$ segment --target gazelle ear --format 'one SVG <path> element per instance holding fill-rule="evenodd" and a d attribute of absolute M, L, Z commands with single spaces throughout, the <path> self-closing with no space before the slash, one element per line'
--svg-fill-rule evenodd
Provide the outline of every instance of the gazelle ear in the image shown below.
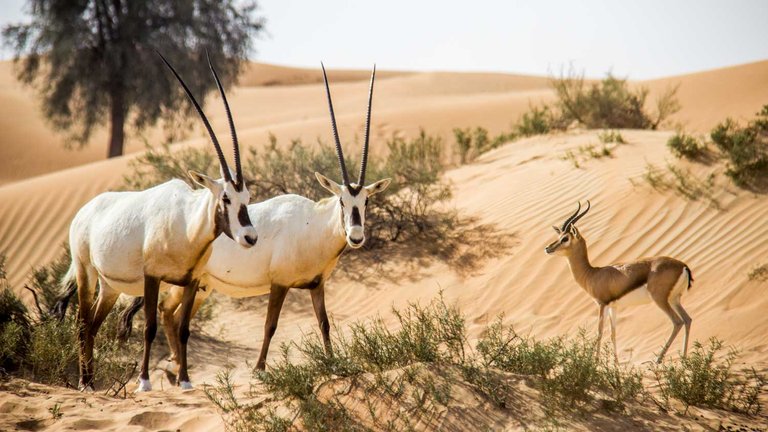
<path fill-rule="evenodd" d="M 579 238 L 580 236 L 580 234 L 578 230 L 575 225 L 571 225 L 570 227 L 571 233 L 572 233 L 574 237 Z"/>
<path fill-rule="evenodd" d="M 385 190 L 391 183 L 391 178 L 380 180 L 364 188 L 367 190 L 369 196 L 376 194 Z"/>
<path fill-rule="evenodd" d="M 321 186 L 335 195 L 338 196 L 341 194 L 341 185 L 334 182 L 318 172 L 314 172 L 316 177 Z"/>
<path fill-rule="evenodd" d="M 552 227 L 557 234 L 561 234 L 561 232 L 560 228 L 556 226 L 552 226 Z"/>

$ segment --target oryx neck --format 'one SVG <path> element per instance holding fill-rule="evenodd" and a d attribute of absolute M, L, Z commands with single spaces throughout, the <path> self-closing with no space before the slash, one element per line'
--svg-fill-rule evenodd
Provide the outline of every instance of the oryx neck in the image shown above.
<path fill-rule="evenodd" d="M 192 199 L 188 205 L 189 209 L 189 217 L 187 229 L 187 235 L 190 240 L 194 239 L 206 243 L 210 243 L 215 239 L 217 203 L 217 198 L 206 188 L 197 190 L 191 195 Z"/>

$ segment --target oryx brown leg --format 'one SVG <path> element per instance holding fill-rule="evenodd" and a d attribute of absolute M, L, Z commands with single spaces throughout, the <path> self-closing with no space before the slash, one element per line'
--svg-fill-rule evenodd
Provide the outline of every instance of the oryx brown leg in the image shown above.
<path fill-rule="evenodd" d="M 162 316 L 163 327 L 171 353 L 169 361 L 178 362 L 178 352 L 179 342 L 178 331 L 180 320 L 176 319 L 178 309 L 182 302 L 182 298 L 185 291 L 183 287 L 177 286 L 172 286 L 168 291 L 166 296 L 160 304 L 159 309 Z"/>
<path fill-rule="evenodd" d="M 332 353 L 332 349 L 330 337 L 330 327 L 325 305 L 324 292 L 324 283 L 322 283 L 317 287 L 311 290 L 310 290 L 313 306 L 319 326 L 321 331 L 326 352 L 326 354 L 331 355 Z"/>
<path fill-rule="evenodd" d="M 660 309 L 661 308 L 668 316 L 673 324 L 673 330 L 668 340 L 664 346 L 657 359 L 657 363 L 661 363 L 667 351 L 683 326 L 684 322 L 682 318 L 675 312 L 666 298 L 654 298 L 654 300 Z"/>
<path fill-rule="evenodd" d="M 601 342 L 604 324 L 604 318 L 606 305 L 600 304 L 599 307 L 598 328 L 598 332 L 596 344 L 596 357 L 599 358 L 601 350 Z"/>
<path fill-rule="evenodd" d="M 157 326 L 157 306 L 160 281 L 157 277 L 145 276 L 144 291 L 144 310 L 146 320 L 144 334 L 144 352 L 140 375 L 140 383 L 138 391 L 151 391 L 151 386 L 149 379 L 149 367 L 151 346 L 156 334 Z"/>
<path fill-rule="evenodd" d="M 185 287 L 183 293 L 180 308 L 180 317 L 177 329 L 179 341 L 178 349 L 179 369 L 177 381 L 178 385 L 183 389 L 191 389 L 192 387 L 188 374 L 187 353 L 187 343 L 190 335 L 189 326 L 192 314 L 192 310 L 198 286 L 198 282 L 193 282 Z"/>
<path fill-rule="evenodd" d="M 92 321 L 93 297 L 97 280 L 96 273 L 92 268 L 88 270 L 80 263 L 76 270 L 76 280 L 79 306 L 77 316 L 79 352 L 79 373 L 80 371 L 79 389 L 84 391 L 93 390 L 93 346 L 92 339 L 88 337 L 91 331 Z"/>
<path fill-rule="evenodd" d="M 264 339 L 256 368 L 264 371 L 266 363 L 266 358 L 271 340 L 276 330 L 280 312 L 289 288 L 273 285 L 270 292 L 268 308 L 264 332 Z"/>

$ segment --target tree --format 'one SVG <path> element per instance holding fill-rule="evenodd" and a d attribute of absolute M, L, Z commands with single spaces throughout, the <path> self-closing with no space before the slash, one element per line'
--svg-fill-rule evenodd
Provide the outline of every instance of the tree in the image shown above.
<path fill-rule="evenodd" d="M 167 71 L 155 51 L 159 51 L 173 63 L 195 94 L 203 95 L 216 88 L 205 59 L 207 49 L 223 81 L 229 83 L 235 81 L 244 60 L 252 46 L 252 38 L 263 29 L 263 19 L 252 17 L 257 6 L 255 1 L 223 0 L 27 0 L 32 19 L 31 23 L 8 25 L 3 28 L 4 43 L 14 50 L 19 81 L 37 88 L 41 95 L 44 114 L 56 129 L 70 132 L 70 139 L 82 145 L 86 143 L 95 127 L 110 122 L 108 158 L 123 154 L 126 123 L 130 122 L 137 131 L 154 124 L 161 118 L 171 120 L 181 111 L 189 113 L 191 108 L 174 79 Z"/>

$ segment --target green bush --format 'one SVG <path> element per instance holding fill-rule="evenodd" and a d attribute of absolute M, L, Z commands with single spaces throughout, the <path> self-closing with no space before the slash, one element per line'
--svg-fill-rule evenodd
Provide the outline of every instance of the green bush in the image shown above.
<path fill-rule="evenodd" d="M 677 87 L 670 88 L 657 99 L 656 111 L 652 113 L 645 108 L 649 91 L 645 86 L 632 90 L 626 79 L 621 79 L 609 74 L 601 81 L 589 84 L 585 81 L 584 76 L 570 70 L 567 74 L 563 73 L 559 78 L 552 79 L 551 84 L 557 95 L 556 105 L 560 113 L 560 123 L 569 124 L 575 121 L 588 128 L 595 129 L 623 128 L 646 129 L 657 129 L 662 123 L 681 108 L 676 97 Z"/>
<path fill-rule="evenodd" d="M 49 315 L 59 289 L 58 281 L 68 266 L 68 257 L 66 253 L 47 266 L 34 269 L 30 277 L 31 283 L 27 287 L 34 295 L 38 308 L 37 314 L 33 316 L 5 280 L 1 280 L 0 305 L 0 365 L 7 371 L 37 382 L 74 387 L 78 377 L 78 349 L 77 332 L 78 326 L 73 309 L 61 321 Z M 116 337 L 118 317 L 123 308 L 119 305 L 107 317 L 96 339 L 94 353 L 96 386 L 108 388 L 108 394 L 117 395 L 121 390 L 125 396 L 124 386 L 135 372 L 140 345 L 136 339 L 124 344 L 118 343 Z"/>
<path fill-rule="evenodd" d="M 716 126 L 711 132 L 711 139 L 728 160 L 728 165 L 726 173 L 738 186 L 752 188 L 764 188 L 768 182 L 768 105 L 765 105 L 755 118 L 744 127 L 738 125 L 735 121 L 728 119 Z"/>
<path fill-rule="evenodd" d="M 459 164 L 465 164 L 473 161 L 482 154 L 498 147 L 505 143 L 516 139 L 517 134 L 513 133 L 502 133 L 492 138 L 489 136 L 489 132 L 484 128 L 480 127 L 473 128 L 468 128 L 463 129 L 454 127 L 453 131 L 455 142 L 456 151 L 459 157 Z"/>
<path fill-rule="evenodd" d="M 546 342 L 538 341 L 532 338 L 518 335 L 513 328 L 502 324 L 502 318 L 500 317 L 489 326 L 483 336 L 478 342 L 477 349 L 485 365 L 506 371 L 524 375 L 535 375 L 543 378 L 548 376 L 558 363 L 562 347 L 562 340 L 556 339 Z"/>
<path fill-rule="evenodd" d="M 701 159 L 705 156 L 706 146 L 704 143 L 700 143 L 696 138 L 683 132 L 678 132 L 667 141 L 667 146 L 675 157 L 679 158 L 683 158 L 691 160 L 697 160 Z"/>
<path fill-rule="evenodd" d="M 744 371 L 741 377 L 733 369 L 733 364 L 737 357 L 737 353 L 732 348 L 723 353 L 725 347 L 722 341 L 712 338 L 706 347 L 697 341 L 687 356 L 675 361 L 663 363 L 654 370 L 663 402 L 668 405 L 671 398 L 684 403 L 686 413 L 689 406 L 713 407 L 753 415 L 761 411 L 760 395 L 768 385 L 768 378 L 752 369 Z"/>
<path fill-rule="evenodd" d="M 534 106 L 530 106 L 528 111 L 524 113 L 513 126 L 513 130 L 517 135 L 526 137 L 535 135 L 546 134 L 555 129 L 564 129 L 550 107 L 546 105 L 541 105 L 540 107 Z"/>

